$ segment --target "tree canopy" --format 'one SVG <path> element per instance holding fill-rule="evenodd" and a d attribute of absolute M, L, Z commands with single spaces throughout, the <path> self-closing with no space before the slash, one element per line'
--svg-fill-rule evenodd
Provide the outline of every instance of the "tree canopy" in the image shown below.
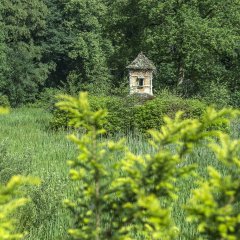
<path fill-rule="evenodd" d="M 225 86 L 232 92 L 239 91 L 239 52 L 240 34 L 239 30 L 240 20 L 240 0 L 168 0 L 124 0 L 116 1 L 102 0 L 98 1 L 92 0 L 35 0 L 31 1 L 21 0 L 2 0 L 1 5 L 1 14 L 0 59 L 1 63 L 0 76 L 0 93 L 8 96 L 13 105 L 34 101 L 41 90 L 47 87 L 58 87 L 62 85 L 73 84 L 77 90 L 87 90 L 94 93 L 104 94 L 126 82 L 126 66 L 142 51 L 153 61 L 157 69 L 154 83 L 156 89 L 167 87 L 179 90 L 184 96 L 206 95 L 211 84 L 220 84 Z"/>

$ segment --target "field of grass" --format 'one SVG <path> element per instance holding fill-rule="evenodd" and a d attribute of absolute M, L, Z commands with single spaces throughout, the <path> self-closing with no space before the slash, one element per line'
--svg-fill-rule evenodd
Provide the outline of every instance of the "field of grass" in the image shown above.
<path fill-rule="evenodd" d="M 62 130 L 54 131 L 48 128 L 48 123 L 51 117 L 50 114 L 40 109 L 36 109 L 21 108 L 12 111 L 10 115 L 0 117 L 0 181 L 5 182 L 13 175 L 19 174 L 26 175 L 37 176 L 42 179 L 42 184 L 38 187 L 26 187 L 26 194 L 33 200 L 26 207 L 22 208 L 19 214 L 20 220 L 20 224 L 19 229 L 29 231 L 27 240 L 47 240 L 68 239 L 67 230 L 72 223 L 70 214 L 64 207 L 62 203 L 64 199 L 73 197 L 74 185 L 68 180 L 68 167 L 66 162 L 77 155 L 75 146 L 66 139 L 67 132 Z M 194 186 L 193 179 L 177 181 L 176 185 L 180 188 L 180 195 L 173 209 L 173 216 L 181 232 L 179 236 L 179 240 L 188 240 L 196 238 L 196 229 L 185 221 L 184 211 L 181 207 L 190 196 L 190 191 Z M 204 147 L 195 150 L 193 154 L 187 158 L 186 164 L 194 162 L 198 164 L 198 172 L 204 177 L 206 177 L 206 167 L 211 164 L 218 169 L 220 169 L 223 174 L 227 172 L 215 159 L 213 154 Z M 127 136 L 128 144 L 133 152 L 140 154 L 146 153 L 152 150 L 145 140 L 140 137 Z M 234 128 L 233 132 L 238 138 L 238 125 L 234 123 Z"/>

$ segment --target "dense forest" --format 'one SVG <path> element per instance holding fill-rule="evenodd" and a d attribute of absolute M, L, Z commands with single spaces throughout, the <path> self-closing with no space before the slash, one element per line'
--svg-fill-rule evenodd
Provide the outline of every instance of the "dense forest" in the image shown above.
<path fill-rule="evenodd" d="M 74 91 L 85 90 L 95 94 L 108 95 L 119 94 L 128 84 L 126 67 L 141 50 L 154 62 L 157 68 L 154 80 L 154 91 L 165 88 L 174 89 L 185 97 L 205 97 L 211 89 L 223 90 L 227 95 L 231 95 L 234 101 L 239 101 L 240 95 L 239 83 L 240 79 L 240 0 L 120 0 L 116 1 L 98 0 L 2 0 L 0 4 L 0 94 L 6 96 L 13 107 L 33 102 L 37 99 L 40 92 L 47 88 L 57 88 L 74 89 Z"/>

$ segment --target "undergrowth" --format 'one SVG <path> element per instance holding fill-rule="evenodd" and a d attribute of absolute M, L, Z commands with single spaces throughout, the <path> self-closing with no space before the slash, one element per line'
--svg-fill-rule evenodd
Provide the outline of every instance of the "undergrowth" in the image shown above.
<path fill-rule="evenodd" d="M 29 233 L 26 239 L 30 240 L 41 239 L 47 240 L 68 239 L 67 230 L 72 226 L 73 222 L 70 214 L 62 205 L 62 200 L 69 198 L 74 198 L 74 184 L 70 182 L 67 176 L 69 170 L 65 160 L 73 159 L 77 152 L 74 146 L 65 138 L 66 134 L 66 130 L 59 130 L 56 132 L 48 128 L 48 124 L 51 118 L 50 114 L 40 109 L 21 108 L 13 111 L 10 115 L 2 116 L 0 119 L 1 128 L 0 133 L 1 144 L 0 142 L 0 178 L 2 183 L 6 183 L 12 176 L 18 174 L 24 175 L 39 176 L 42 180 L 41 186 L 33 186 L 26 188 L 26 194 L 33 200 L 26 207 L 22 207 L 17 216 L 21 221 L 18 227 L 20 231 L 28 231 Z M 179 206 L 185 204 L 189 198 L 191 190 L 196 187 L 192 178 L 184 180 L 178 179 L 175 185 L 182 189 L 177 201 L 173 207 L 173 213 L 174 221 L 181 231 L 181 234 L 178 239 L 185 240 L 196 239 L 197 235 L 194 224 L 191 224 L 185 221 L 185 211 Z M 219 162 L 211 151 L 205 147 L 201 146 L 194 150 L 192 154 L 187 157 L 186 164 L 198 164 L 198 173 L 204 178 L 208 177 L 207 167 L 210 165 L 216 168 L 225 176 L 229 172 L 229 168 Z M 141 155 L 144 153 L 154 153 L 154 149 L 148 145 L 146 139 L 141 135 L 129 134 L 126 138 L 126 144 L 134 154 Z M 239 137 L 238 133 L 240 126 L 239 121 L 235 121 L 232 127 L 232 136 Z M 106 162 L 107 169 L 111 170 L 113 165 L 120 160 L 117 154 L 113 160 Z M 113 140 L 118 140 L 121 136 L 115 136 Z"/>

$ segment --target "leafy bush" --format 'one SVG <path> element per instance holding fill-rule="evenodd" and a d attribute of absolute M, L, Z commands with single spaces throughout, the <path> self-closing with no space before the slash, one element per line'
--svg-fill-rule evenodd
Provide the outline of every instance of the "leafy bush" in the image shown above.
<path fill-rule="evenodd" d="M 8 240 L 17 239 L 22 239 L 26 233 L 16 233 L 17 225 L 16 226 L 17 221 L 18 220 L 14 219 L 12 214 L 20 207 L 26 204 L 29 200 L 28 198 L 24 197 L 18 197 L 22 195 L 22 191 L 19 190 L 21 186 L 27 183 L 28 184 L 38 184 L 39 180 L 27 177 L 17 176 L 13 176 L 6 185 L 4 185 L 0 184 L 0 239 Z"/>
<path fill-rule="evenodd" d="M 213 105 L 219 109 L 226 107 L 230 105 L 230 92 L 226 85 L 219 83 L 212 82 L 209 88 L 205 89 L 205 95 L 204 99 L 208 105 Z"/>
<path fill-rule="evenodd" d="M 38 96 L 38 99 L 34 102 L 36 103 L 31 104 L 30 107 L 38 107 L 46 109 L 52 111 L 54 110 L 54 106 L 57 101 L 57 96 L 64 93 L 62 90 L 54 88 L 46 88 L 45 90 L 41 92 Z M 28 105 L 29 107 L 29 104 Z"/>
<path fill-rule="evenodd" d="M 133 129 L 134 119 L 134 106 L 135 98 L 128 97 L 124 99 L 118 97 L 98 96 L 90 96 L 89 101 L 91 109 L 96 111 L 100 109 L 108 109 L 108 114 L 107 119 L 106 126 L 105 126 L 109 133 L 120 132 L 124 132 L 129 131 Z M 51 122 L 51 127 L 56 128 L 67 127 L 68 117 L 66 113 L 56 108 L 54 108 L 52 112 L 53 114 L 53 118 Z"/>
<path fill-rule="evenodd" d="M 9 112 L 9 109 L 5 107 L 1 107 L 0 105 L 0 113 L 1 115 L 6 114 L 10 113 Z"/>
<path fill-rule="evenodd" d="M 65 202 L 73 214 L 75 221 L 73 228 L 69 230 L 69 234 L 75 239 L 110 239 L 136 239 L 136 235 L 141 239 L 162 239 L 166 240 L 175 239 L 180 230 L 175 225 L 172 219 L 172 205 L 180 191 L 175 185 L 176 179 L 192 176 L 196 167 L 193 163 L 186 164 L 186 157 L 192 152 L 194 148 L 202 142 L 209 142 L 218 159 L 230 167 L 234 177 L 230 176 L 221 176 L 214 168 L 209 168 L 210 180 L 203 180 L 199 187 L 193 191 L 193 195 L 186 208 L 189 216 L 189 220 L 196 222 L 199 232 L 199 239 L 210 239 L 237 240 L 240 236 L 239 225 L 240 214 L 239 209 L 236 205 L 239 194 L 240 181 L 239 176 L 240 171 L 239 148 L 240 144 L 239 140 L 230 140 L 229 136 L 219 131 L 214 130 L 213 126 L 224 123 L 229 125 L 231 119 L 237 116 L 240 112 L 229 109 L 218 111 L 208 108 L 199 119 L 183 119 L 183 113 L 179 111 L 174 119 L 165 116 L 163 125 L 159 131 L 153 130 L 149 131 L 151 138 L 149 143 L 155 151 L 147 154 L 135 155 L 126 147 L 123 140 L 116 142 L 104 140 L 100 142 L 98 139 L 105 131 L 104 127 L 107 115 L 105 110 L 92 111 L 86 94 L 82 93 L 77 99 L 69 96 L 64 96 L 58 106 L 61 110 L 67 112 L 70 126 L 76 128 L 83 127 L 86 131 L 80 136 L 72 135 L 68 138 L 76 144 L 79 150 L 79 155 L 73 160 L 69 161 L 71 179 L 80 183 L 77 187 L 73 201 L 69 200 Z M 119 162 L 113 167 L 113 171 L 108 170 L 106 163 L 112 160 L 117 154 L 120 158 Z M 174 144 L 175 151 L 170 150 Z"/>
<path fill-rule="evenodd" d="M 188 118 L 192 118 L 200 116 L 206 108 L 205 104 L 198 100 L 190 99 L 183 99 L 174 95 L 162 94 L 151 100 L 145 99 L 137 95 L 132 95 L 124 98 L 101 96 L 103 97 L 91 96 L 89 98 L 89 102 L 92 110 L 107 109 L 108 111 L 107 120 L 104 128 L 107 130 L 108 134 L 112 134 L 120 132 L 125 133 L 134 131 L 145 132 L 150 129 L 159 129 L 163 122 L 163 117 L 166 115 L 173 117 L 177 111 L 185 111 L 184 117 Z M 53 113 L 54 117 L 50 125 L 55 128 L 67 126 L 68 118 L 65 112 L 58 109 L 54 109 Z"/>
<path fill-rule="evenodd" d="M 199 179 L 199 187 L 194 190 L 191 198 L 186 207 L 189 217 L 189 221 L 197 223 L 198 231 L 209 240 L 221 239 L 226 240 L 235 240 L 240 239 L 240 227 L 239 229 L 240 221 L 239 197 L 240 179 L 239 181 L 240 168 L 240 161 L 239 157 L 240 147 L 240 139 L 232 139 L 226 134 L 219 132 L 218 135 L 219 143 L 210 143 L 210 147 L 216 156 L 217 159 L 229 169 L 230 169 L 229 174 L 223 175 L 213 167 L 209 165 L 208 169 L 209 179 Z"/>
<path fill-rule="evenodd" d="M 240 91 L 235 91 L 235 92 L 231 94 L 231 106 L 235 107 L 236 108 L 240 108 Z"/>
<path fill-rule="evenodd" d="M 0 93 L 0 106 L 5 107 L 10 107 L 10 103 L 8 97 L 5 95 L 1 95 Z"/>
<path fill-rule="evenodd" d="M 183 118 L 190 118 L 199 117 L 203 113 L 206 108 L 205 104 L 197 100 L 185 99 L 179 97 L 173 96 L 171 97 L 158 97 L 151 101 L 146 102 L 144 105 L 138 106 L 135 115 L 135 123 L 137 128 L 141 131 L 146 131 L 149 129 L 160 129 L 160 127 L 164 121 L 163 119 L 165 115 L 171 117 L 175 117 L 176 112 L 181 111 L 185 112 Z"/>

